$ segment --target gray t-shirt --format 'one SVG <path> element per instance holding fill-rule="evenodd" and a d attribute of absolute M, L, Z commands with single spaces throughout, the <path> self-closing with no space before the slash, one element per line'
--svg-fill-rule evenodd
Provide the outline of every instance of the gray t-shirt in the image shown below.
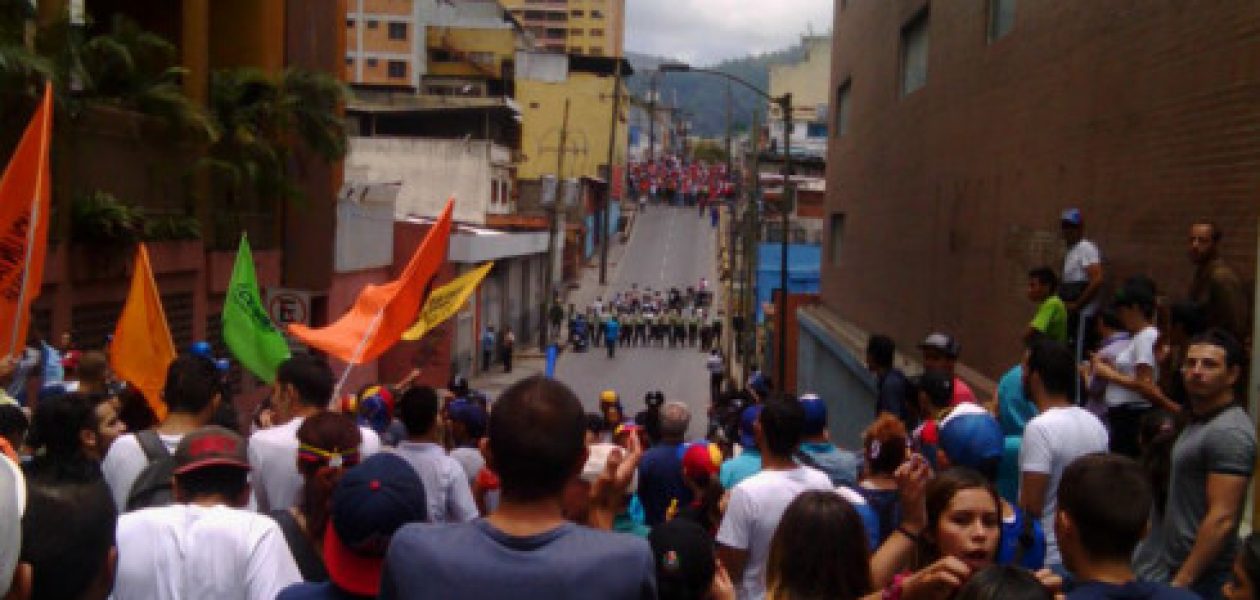
<path fill-rule="evenodd" d="M 554 600 L 596 598 L 611 600 L 647 600 L 656 598 L 654 559 L 647 540 L 629 535 L 599 531 L 569 523 L 540 534 L 524 537 L 514 537 L 499 531 L 483 519 L 464 524 L 408 524 L 395 534 L 388 550 L 381 579 L 380 599 L 514 598 L 520 600 Z"/>
<path fill-rule="evenodd" d="M 1163 528 L 1165 539 L 1164 560 L 1171 577 L 1187 558 L 1195 542 L 1199 526 L 1207 511 L 1207 479 L 1210 474 L 1235 475 L 1250 478 L 1256 458 L 1256 438 L 1250 419 L 1241 407 L 1233 406 L 1208 419 L 1189 423 L 1179 436 L 1172 451 L 1171 477 Z M 1230 571 L 1238 545 L 1237 536 L 1231 535 L 1221 553 L 1213 559 L 1204 575 L 1217 574 Z M 1236 533 L 1243 510 L 1240 505 L 1233 527 Z"/>

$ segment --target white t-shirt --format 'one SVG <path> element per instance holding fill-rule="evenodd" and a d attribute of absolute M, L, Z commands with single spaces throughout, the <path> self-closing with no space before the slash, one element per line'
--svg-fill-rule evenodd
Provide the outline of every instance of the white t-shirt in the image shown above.
<path fill-rule="evenodd" d="M 1029 472 L 1049 475 L 1045 501 L 1043 502 L 1041 519 L 1046 538 L 1046 565 L 1063 564 L 1054 534 L 1054 518 L 1057 505 L 1057 490 L 1063 471 L 1076 458 L 1088 454 L 1108 451 L 1109 433 L 1096 416 L 1082 408 L 1071 406 L 1050 409 L 1033 418 L 1026 426 L 1020 451 L 1019 462 L 1021 473 Z"/>
<path fill-rule="evenodd" d="M 287 509 L 295 505 L 303 484 L 303 479 L 296 466 L 298 444 L 297 431 L 305 418 L 297 417 L 281 425 L 257 431 L 249 439 L 247 453 L 251 468 L 251 483 L 258 510 L 265 514 L 274 510 Z M 378 435 L 371 429 L 360 427 L 362 439 L 360 447 L 361 460 L 381 450 L 381 443 Z"/>
<path fill-rule="evenodd" d="M 728 547 L 747 551 L 748 556 L 742 579 L 738 583 L 738 597 L 742 600 L 760 600 L 766 596 L 765 569 L 772 537 L 787 506 L 802 492 L 812 490 L 832 491 L 834 487 L 826 474 L 814 469 L 801 466 L 789 471 L 775 470 L 764 470 L 744 480 L 733 488 L 727 510 L 720 525 L 715 541 Z"/>
<path fill-rule="evenodd" d="M 105 480 L 109 486 L 119 512 L 126 510 L 127 500 L 134 483 L 141 473 L 148 465 L 149 461 L 134 434 L 129 433 L 121 436 L 112 443 L 101 466 Z M 173 454 L 183 435 L 158 434 L 169 452 Z"/>
<path fill-rule="evenodd" d="M 181 504 L 145 509 L 121 515 L 117 527 L 118 562 L 113 597 L 117 600 L 198 600 L 243 599 L 271 600 L 286 587 L 303 579 L 282 534 L 274 519 L 248 511 L 219 505 L 211 507 Z"/>
<path fill-rule="evenodd" d="M 1152 367 L 1154 380 L 1158 381 L 1159 373 L 1158 365 L 1155 356 L 1155 346 L 1160 333 L 1154 326 L 1148 326 L 1131 338 L 1128 345 L 1115 356 L 1114 365 L 1117 371 L 1128 377 L 1135 377 L 1137 365 L 1146 365 Z M 1150 403 L 1137 392 L 1114 383 L 1110 383 L 1105 387 L 1104 396 L 1108 407 L 1129 406 L 1137 408 L 1150 408 Z"/>
<path fill-rule="evenodd" d="M 1067 250 L 1064 260 L 1063 273 L 1062 279 L 1063 283 L 1079 283 L 1088 281 L 1088 268 L 1101 263 L 1101 255 L 1096 245 L 1091 241 L 1083 239 Z M 1100 299 L 1096 296 L 1087 306 L 1083 307 L 1081 313 L 1086 316 L 1091 316 L 1097 311 Z"/>
<path fill-rule="evenodd" d="M 435 444 L 403 441 L 392 452 L 406 460 L 416 472 L 424 486 L 427 508 L 428 523 L 456 523 L 472 521 L 481 515 L 472 496 L 467 474 L 459 462 L 447 455 L 443 449 Z"/>

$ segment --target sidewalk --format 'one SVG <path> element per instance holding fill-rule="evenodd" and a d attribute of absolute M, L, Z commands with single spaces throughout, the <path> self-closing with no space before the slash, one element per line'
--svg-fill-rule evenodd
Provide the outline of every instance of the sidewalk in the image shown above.
<path fill-rule="evenodd" d="M 616 268 L 625 255 L 633 237 L 636 211 L 629 211 L 626 240 L 622 243 L 620 235 L 610 240 L 608 255 L 608 285 L 600 286 L 599 281 L 599 252 L 581 270 L 576 288 L 570 288 L 564 292 L 564 303 L 586 306 L 597 296 L 608 297 L 616 282 Z M 518 344 L 519 350 L 514 354 L 513 369 L 510 373 L 504 373 L 501 366 L 495 366 L 488 372 L 483 372 L 470 378 L 471 387 L 484 393 L 492 399 L 516 382 L 545 372 L 545 355 L 534 343 Z"/>

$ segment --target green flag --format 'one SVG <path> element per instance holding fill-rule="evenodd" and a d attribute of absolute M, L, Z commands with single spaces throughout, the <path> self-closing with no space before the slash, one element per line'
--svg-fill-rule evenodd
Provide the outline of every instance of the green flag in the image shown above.
<path fill-rule="evenodd" d="M 264 308 L 261 300 L 251 251 L 244 235 L 242 236 L 222 312 L 223 338 L 228 348 L 238 361 L 252 373 L 266 383 L 273 383 L 279 365 L 290 356 L 288 344 L 280 331 L 275 327 Z"/>

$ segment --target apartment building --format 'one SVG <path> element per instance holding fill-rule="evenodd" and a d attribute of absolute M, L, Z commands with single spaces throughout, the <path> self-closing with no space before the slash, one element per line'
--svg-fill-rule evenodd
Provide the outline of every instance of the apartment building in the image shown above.
<path fill-rule="evenodd" d="M 625 0 L 503 0 L 503 4 L 535 38 L 540 50 L 578 55 L 620 57 L 624 56 L 625 24 Z"/>

